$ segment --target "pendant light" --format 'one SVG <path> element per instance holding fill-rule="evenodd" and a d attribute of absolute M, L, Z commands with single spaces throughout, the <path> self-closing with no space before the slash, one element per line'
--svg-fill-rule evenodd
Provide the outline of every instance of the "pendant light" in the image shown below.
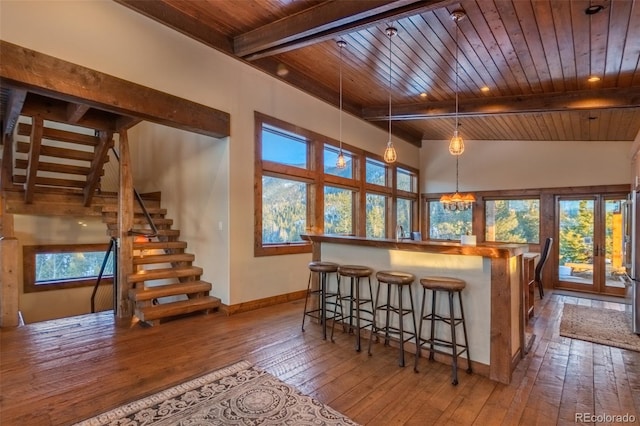
<path fill-rule="evenodd" d="M 389 137 L 385 151 L 383 157 L 385 162 L 390 163 L 394 163 L 397 159 L 397 154 L 392 142 L 391 123 L 392 119 L 391 114 L 391 102 L 392 80 L 392 37 L 397 34 L 397 29 L 393 27 L 386 28 L 386 33 L 389 38 L 389 110 L 388 121 Z"/>
<path fill-rule="evenodd" d="M 459 155 L 456 155 L 456 188 L 454 194 L 443 194 L 439 200 L 445 211 L 465 211 L 470 209 L 476 200 L 475 196 L 471 193 L 461 194 L 459 191 L 459 178 L 458 174 L 459 168 Z"/>
<path fill-rule="evenodd" d="M 338 40 L 337 45 L 340 50 L 339 79 L 339 108 L 340 112 L 339 125 L 339 153 L 337 159 L 336 166 L 338 169 L 342 169 L 346 168 L 346 160 L 343 153 L 342 146 L 342 126 L 343 104 L 342 71 L 342 65 L 343 59 L 342 55 L 343 49 L 347 44 L 344 40 Z"/>
<path fill-rule="evenodd" d="M 462 154 L 465 148 L 463 139 L 459 134 L 459 125 L 458 121 L 459 107 L 458 93 L 459 89 L 458 50 L 458 22 L 466 16 L 465 12 L 462 10 L 457 10 L 451 13 L 451 18 L 456 24 L 456 29 L 455 42 L 456 46 L 455 59 L 455 126 L 453 136 L 450 141 L 449 148 L 449 152 L 453 155 L 458 156 Z"/>

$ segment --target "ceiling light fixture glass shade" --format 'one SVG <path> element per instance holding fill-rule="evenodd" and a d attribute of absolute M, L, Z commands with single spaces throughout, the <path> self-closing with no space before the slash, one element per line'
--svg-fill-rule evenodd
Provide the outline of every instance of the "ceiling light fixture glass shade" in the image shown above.
<path fill-rule="evenodd" d="M 455 42 L 456 46 L 455 57 L 455 124 L 453 137 L 451 138 L 449 146 L 449 151 L 451 155 L 460 156 L 465 150 L 463 138 L 459 135 L 459 124 L 458 120 L 459 110 L 459 97 L 458 95 L 459 89 L 458 50 L 458 22 L 466 16 L 465 12 L 461 10 L 457 10 L 451 13 L 451 18 L 456 24 L 456 29 Z"/>
<path fill-rule="evenodd" d="M 397 29 L 393 27 L 388 27 L 385 31 L 389 38 L 389 100 L 388 123 L 389 138 L 386 147 L 383 158 L 386 163 L 394 163 L 397 159 L 397 154 L 394 146 L 392 141 L 391 124 L 392 120 L 391 113 L 391 102 L 392 80 L 392 37 L 397 34 Z"/>
<path fill-rule="evenodd" d="M 476 199 L 474 195 L 470 193 L 459 193 L 459 156 L 456 156 L 456 189 L 454 194 L 443 194 L 439 200 L 444 210 L 449 211 L 464 211 L 470 209 L 476 201 Z"/>
<path fill-rule="evenodd" d="M 340 114 L 339 123 L 339 144 L 340 142 L 338 157 L 337 156 L 336 166 L 338 169 L 342 169 L 346 168 L 346 160 L 342 148 L 342 123 L 343 107 L 342 72 L 342 54 L 343 48 L 348 44 L 342 40 L 338 40 L 336 45 L 340 48 L 339 81 L 339 110 Z"/>

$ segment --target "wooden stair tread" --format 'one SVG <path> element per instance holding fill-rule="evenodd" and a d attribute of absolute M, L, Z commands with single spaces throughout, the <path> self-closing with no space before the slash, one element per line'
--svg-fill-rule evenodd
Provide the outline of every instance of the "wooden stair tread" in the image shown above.
<path fill-rule="evenodd" d="M 193 262 L 195 259 L 195 255 L 187 253 L 177 253 L 175 254 L 158 254 L 139 256 L 134 256 L 133 261 L 133 265 L 153 264 L 164 263 L 187 262 Z"/>
<path fill-rule="evenodd" d="M 211 310 L 219 308 L 221 301 L 217 297 L 210 296 L 203 297 L 151 306 L 136 308 L 136 316 L 142 321 L 149 321 L 186 314 L 206 310 Z"/>
<path fill-rule="evenodd" d="M 165 285 L 145 287 L 144 288 L 132 289 L 129 292 L 130 299 L 135 302 L 139 301 L 150 300 L 158 298 L 179 295 L 183 295 L 206 292 L 210 291 L 212 287 L 210 283 L 203 281 L 189 281 L 191 282 L 178 283 Z"/>
<path fill-rule="evenodd" d="M 139 271 L 128 276 L 127 283 L 137 283 L 141 282 L 161 279 L 180 278 L 194 276 L 201 276 L 203 271 L 202 268 L 193 266 L 188 266 L 186 267 L 166 268 L 152 269 Z"/>
<path fill-rule="evenodd" d="M 105 204 L 102 208 L 102 213 L 118 213 L 118 204 Z M 157 214 L 164 215 L 168 212 L 165 208 L 153 207 L 149 207 L 145 206 L 148 213 L 153 214 Z M 134 213 L 143 213 L 142 208 L 135 202 L 134 209 Z"/>
<path fill-rule="evenodd" d="M 133 250 L 154 250 L 177 249 L 185 249 L 187 246 L 187 242 L 183 241 L 152 241 L 148 242 L 147 241 L 143 242 L 133 242 Z"/>
<path fill-rule="evenodd" d="M 173 225 L 173 219 L 156 217 L 152 219 L 155 225 Z M 113 217 L 103 217 L 103 223 L 110 225 L 118 225 L 118 219 L 116 215 L 111 216 Z M 133 223 L 138 224 L 147 225 L 148 221 L 144 215 L 134 216 Z"/>

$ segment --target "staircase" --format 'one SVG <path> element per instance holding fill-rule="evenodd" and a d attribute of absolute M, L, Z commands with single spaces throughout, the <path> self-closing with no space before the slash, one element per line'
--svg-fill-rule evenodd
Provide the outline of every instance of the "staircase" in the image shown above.
<path fill-rule="evenodd" d="M 203 272 L 202 268 L 193 265 L 195 258 L 194 254 L 186 253 L 187 243 L 179 240 L 180 230 L 171 229 L 174 220 L 165 217 L 166 209 L 160 208 L 157 202 L 145 202 L 145 208 L 156 228 L 155 233 L 148 222 L 143 210 L 139 205 L 135 206 L 133 235 L 136 235 L 133 245 L 133 259 L 134 273 L 128 277 L 129 297 L 134 304 L 135 314 L 138 319 L 150 325 L 154 325 L 166 320 L 197 312 L 210 312 L 219 308 L 221 300 L 209 295 L 212 285 L 200 279 Z M 105 205 L 102 209 L 102 218 L 108 229 L 107 234 L 112 237 L 117 236 L 117 205 Z"/>
<path fill-rule="evenodd" d="M 2 189 L 22 198 L 25 212 L 35 211 L 60 215 L 64 214 L 76 216 L 101 214 L 109 236 L 118 237 L 118 210 L 116 192 L 103 192 L 105 173 L 117 176 L 117 167 L 103 168 L 110 161 L 109 150 L 113 145 L 112 132 L 97 130 L 93 136 L 85 129 L 80 131 L 51 128 L 40 118 L 34 118 L 32 124 L 19 122 L 15 134 L 17 140 L 12 145 L 3 147 L 3 175 L 10 177 Z M 220 308 L 220 299 L 209 295 L 212 285 L 200 279 L 203 272 L 202 268 L 193 265 L 195 255 L 185 252 L 188 243 L 179 240 L 180 231 L 172 228 L 173 220 L 165 217 L 167 210 L 160 207 L 159 197 L 145 199 L 146 215 L 139 203 L 135 204 L 133 232 L 135 236 L 132 261 L 134 272 L 128 278 L 129 297 L 135 307 L 135 314 L 141 321 L 153 325 L 168 319 L 198 312 L 209 312 Z M 149 223 L 147 217 L 151 218 L 154 228 Z"/>

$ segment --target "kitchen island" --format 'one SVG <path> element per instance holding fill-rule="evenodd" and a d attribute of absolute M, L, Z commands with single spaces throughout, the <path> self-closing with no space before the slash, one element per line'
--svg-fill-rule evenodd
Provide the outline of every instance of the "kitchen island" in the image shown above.
<path fill-rule="evenodd" d="M 524 342 L 524 318 L 522 270 L 522 255 L 529 250 L 527 244 L 480 243 L 475 246 L 463 245 L 458 242 L 373 239 L 350 236 L 306 234 L 301 237 L 313 244 L 313 260 L 331 261 L 341 264 L 356 264 L 368 266 L 376 270 L 395 270 L 412 273 L 417 277 L 412 287 L 417 321 L 423 293 L 419 281 L 422 276 L 449 276 L 465 280 L 468 284 L 462 295 L 468 332 L 471 359 L 474 371 L 496 381 L 507 384 L 511 381 L 512 372 L 523 354 Z M 437 333 L 444 332 L 441 326 Z"/>

